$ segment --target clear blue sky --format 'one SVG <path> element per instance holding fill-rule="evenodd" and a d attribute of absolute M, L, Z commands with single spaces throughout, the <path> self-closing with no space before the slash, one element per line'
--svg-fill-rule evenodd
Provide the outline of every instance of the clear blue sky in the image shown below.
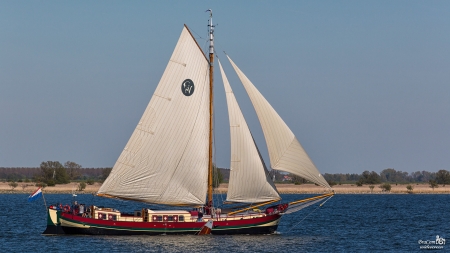
<path fill-rule="evenodd" d="M 247 96 L 222 51 L 226 51 L 289 125 L 322 173 L 360 173 L 365 170 L 381 172 L 385 167 L 405 171 L 450 169 L 450 1 L 155 1 L 0 1 L 0 167 L 34 167 L 47 160 L 74 161 L 85 167 L 100 167 L 113 166 L 140 118 L 164 70 L 184 24 L 189 26 L 201 45 L 205 45 L 208 15 L 204 10 L 213 9 L 216 26 L 216 49 L 267 164 L 268 157 L 261 130 Z M 216 116 L 216 163 L 221 167 L 229 167 L 228 119 L 220 74 L 217 70 L 215 78 Z"/>

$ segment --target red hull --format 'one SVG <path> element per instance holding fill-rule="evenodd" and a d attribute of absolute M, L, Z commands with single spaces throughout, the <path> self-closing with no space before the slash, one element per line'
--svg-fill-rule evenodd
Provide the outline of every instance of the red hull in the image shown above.
<path fill-rule="evenodd" d="M 67 234 L 82 234 L 115 235 L 127 235 L 146 234 L 150 235 L 167 234 L 197 234 L 206 222 L 132 222 L 122 221 L 102 220 L 83 217 L 67 213 L 61 213 L 60 217 L 62 230 Z M 281 215 L 277 213 L 262 217 L 258 217 L 249 219 L 220 221 L 214 221 L 211 234 L 269 234 L 276 231 Z"/>

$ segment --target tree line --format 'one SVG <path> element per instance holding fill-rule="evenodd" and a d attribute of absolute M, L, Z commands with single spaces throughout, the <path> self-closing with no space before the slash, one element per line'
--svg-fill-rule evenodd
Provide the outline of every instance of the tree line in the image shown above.
<path fill-rule="evenodd" d="M 82 166 L 74 162 L 68 161 L 63 165 L 58 161 L 48 161 L 40 163 L 40 167 L 0 167 L 0 179 L 9 182 L 31 182 L 42 183 L 48 186 L 53 186 L 57 184 L 66 184 L 72 181 L 86 181 L 89 185 L 96 181 L 103 182 L 109 175 L 112 169 L 113 168 L 82 168 Z M 226 169 L 218 168 L 214 164 L 213 175 L 213 186 L 216 187 L 226 179 L 228 181 L 229 173 Z"/>
<path fill-rule="evenodd" d="M 63 165 L 58 161 L 47 161 L 41 163 L 39 167 L 0 167 L 0 180 L 11 182 L 40 182 L 50 186 L 57 184 L 65 184 L 71 181 L 77 181 L 84 180 L 93 182 L 94 181 L 104 181 L 109 174 L 112 168 L 82 168 L 82 166 L 74 162 L 68 161 Z"/>
<path fill-rule="evenodd" d="M 47 161 L 41 163 L 39 167 L 0 167 L 0 179 L 4 181 L 13 182 L 20 182 L 25 181 L 42 182 L 50 186 L 56 184 L 64 184 L 73 181 L 91 180 L 102 182 L 107 178 L 112 168 L 82 168 L 82 166 L 72 161 L 67 161 L 64 165 L 57 161 Z M 388 168 L 379 173 L 366 171 L 360 174 L 354 173 L 334 173 L 336 174 L 324 173 L 324 177 L 330 185 L 343 184 L 355 184 L 359 185 L 368 184 L 368 185 L 386 183 L 398 183 L 402 184 L 413 183 L 428 183 L 432 182 L 443 185 L 450 184 L 450 172 L 446 170 L 439 170 L 438 172 L 418 171 L 409 173 L 396 170 L 392 168 Z M 298 184 L 307 183 L 308 181 L 296 175 L 277 171 L 271 169 L 269 176 L 277 183 L 293 183 Z M 223 182 L 227 182 L 229 177 L 229 169 L 215 168 L 214 173 L 218 180 L 217 184 Z M 286 180 L 287 175 L 290 180 Z"/>
<path fill-rule="evenodd" d="M 362 174 L 343 174 L 339 173 L 335 174 L 331 174 L 325 173 L 324 177 L 330 184 L 354 183 L 358 185 L 369 184 L 392 183 L 398 184 L 415 183 L 426 183 L 435 182 L 443 185 L 450 184 L 450 172 L 446 170 L 439 170 L 438 172 L 418 171 L 409 173 L 407 172 L 397 171 L 391 167 L 380 172 L 380 174 L 374 171 L 370 172 L 365 170 Z"/>
<path fill-rule="evenodd" d="M 430 181 L 443 185 L 448 184 L 450 185 L 450 172 L 446 170 L 439 170 L 438 172 L 418 171 L 409 173 L 407 172 L 398 171 L 392 168 L 388 168 L 378 173 L 374 171 L 365 171 L 361 174 L 353 173 L 337 173 L 333 174 L 327 173 L 323 174 L 324 177 L 330 185 L 343 184 L 355 184 L 359 185 L 368 184 L 368 185 L 386 183 L 404 184 L 413 183 L 430 183 Z M 277 183 L 292 183 L 299 184 L 308 183 L 308 181 L 296 175 L 289 173 L 285 173 L 273 170 L 269 172 L 270 179 Z M 288 180 L 285 179 L 287 175 Z"/>

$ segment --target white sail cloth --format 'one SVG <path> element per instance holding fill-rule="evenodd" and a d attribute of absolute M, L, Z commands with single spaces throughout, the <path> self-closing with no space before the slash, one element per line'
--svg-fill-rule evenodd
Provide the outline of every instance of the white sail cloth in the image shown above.
<path fill-rule="evenodd" d="M 227 78 L 219 61 L 218 61 L 220 68 L 226 95 L 229 116 L 231 145 L 231 153 L 230 176 L 227 195 L 227 201 L 234 202 L 255 203 L 281 199 L 272 181 L 268 176 L 268 172 L 262 159 L 246 122 L 231 88 Z"/>
<path fill-rule="evenodd" d="M 185 26 L 162 77 L 142 117 L 108 177 L 97 193 L 101 195 L 147 202 L 174 205 L 181 205 L 204 204 L 206 199 L 208 175 L 209 119 L 209 63 L 195 40 Z"/>
<path fill-rule="evenodd" d="M 289 172 L 302 177 L 310 181 L 330 189 L 329 185 L 325 180 L 311 160 L 295 136 L 279 115 L 245 75 L 235 64 L 231 59 L 227 56 L 237 74 L 246 90 L 254 107 L 263 130 L 268 149 L 272 168 L 278 170 Z"/>

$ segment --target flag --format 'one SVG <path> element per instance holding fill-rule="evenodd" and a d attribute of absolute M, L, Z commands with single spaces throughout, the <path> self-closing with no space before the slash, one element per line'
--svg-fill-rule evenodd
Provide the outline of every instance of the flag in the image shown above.
<path fill-rule="evenodd" d="M 42 192 L 40 186 L 37 190 L 28 197 L 28 202 L 31 202 L 35 200 L 41 196 L 42 196 Z"/>

